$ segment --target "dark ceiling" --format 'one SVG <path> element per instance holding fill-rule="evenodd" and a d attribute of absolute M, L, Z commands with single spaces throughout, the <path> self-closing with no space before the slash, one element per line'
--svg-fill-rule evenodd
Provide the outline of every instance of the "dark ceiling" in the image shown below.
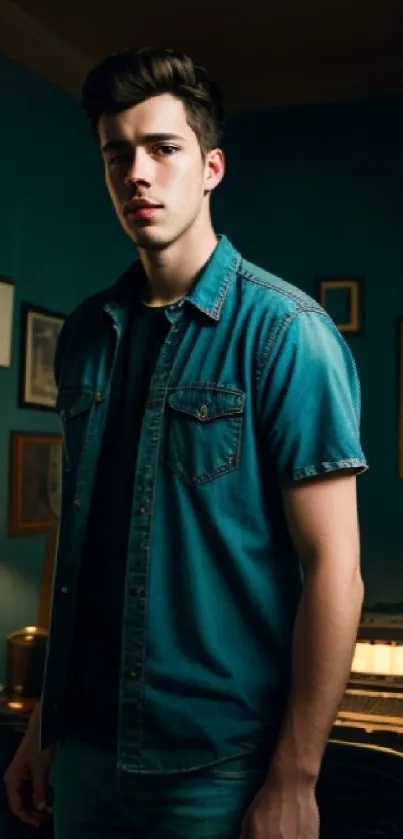
<path fill-rule="evenodd" d="M 178 48 L 189 53 L 199 62 L 205 64 L 221 85 L 228 105 L 232 108 L 266 107 L 271 105 L 342 99 L 403 92 L 403 0 L 265 0 L 209 0 L 193 5 L 187 0 L 155 0 L 149 3 L 136 3 L 131 0 L 115 0 L 111 3 L 51 0 L 0 0 L 0 49 L 70 91 L 78 92 L 83 74 L 91 64 L 108 53 L 126 46 L 160 45 Z"/>

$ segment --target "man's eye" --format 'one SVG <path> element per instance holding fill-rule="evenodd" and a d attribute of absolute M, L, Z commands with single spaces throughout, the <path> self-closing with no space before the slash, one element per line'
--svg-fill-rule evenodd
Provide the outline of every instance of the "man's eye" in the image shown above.
<path fill-rule="evenodd" d="M 173 154 L 178 151 L 178 148 L 174 146 L 167 144 L 161 144 L 155 149 L 165 155 L 169 156 Z"/>
<path fill-rule="evenodd" d="M 130 159 L 129 155 L 125 154 L 118 154 L 120 155 L 115 155 L 109 159 L 108 164 L 110 166 L 114 166 L 125 165 L 130 164 Z"/>

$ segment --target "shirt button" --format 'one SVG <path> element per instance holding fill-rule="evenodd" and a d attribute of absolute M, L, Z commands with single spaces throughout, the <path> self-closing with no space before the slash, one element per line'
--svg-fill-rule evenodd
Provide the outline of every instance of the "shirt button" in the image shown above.
<path fill-rule="evenodd" d="M 141 507 L 140 509 L 140 513 L 141 515 L 145 515 L 146 513 L 146 509 L 145 507 Z"/>
<path fill-rule="evenodd" d="M 208 414 L 208 409 L 207 405 L 203 405 L 200 407 L 199 414 L 201 418 L 207 418 Z"/>
<path fill-rule="evenodd" d="M 138 679 L 140 674 L 139 673 L 138 671 L 131 670 L 127 670 L 129 671 L 126 671 L 126 678 L 133 680 L 134 680 Z"/>
<path fill-rule="evenodd" d="M 68 589 L 66 585 L 63 585 L 60 590 L 63 595 L 64 593 L 64 595 L 68 593 Z"/>
<path fill-rule="evenodd" d="M 73 503 L 75 508 L 78 509 L 81 507 L 81 502 L 80 498 L 76 497 Z"/>
<path fill-rule="evenodd" d="M 140 586 L 132 586 L 130 589 L 130 595 L 136 597 L 143 597 L 145 593 L 145 591 L 144 587 Z"/>

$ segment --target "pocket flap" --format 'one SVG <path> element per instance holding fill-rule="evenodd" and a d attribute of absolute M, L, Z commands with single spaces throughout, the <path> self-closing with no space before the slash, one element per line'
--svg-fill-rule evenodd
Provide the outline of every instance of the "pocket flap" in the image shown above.
<path fill-rule="evenodd" d="M 74 417 L 82 413 L 89 411 L 96 398 L 97 394 L 93 391 L 69 390 L 65 390 L 58 393 L 56 404 L 56 409 L 62 419 L 66 420 Z"/>
<path fill-rule="evenodd" d="M 187 415 L 201 422 L 207 422 L 221 417 L 241 415 L 243 413 L 245 396 L 242 392 L 232 389 L 208 387 L 204 388 L 196 388 L 189 387 L 176 389 L 168 397 L 168 403 L 173 410 Z"/>

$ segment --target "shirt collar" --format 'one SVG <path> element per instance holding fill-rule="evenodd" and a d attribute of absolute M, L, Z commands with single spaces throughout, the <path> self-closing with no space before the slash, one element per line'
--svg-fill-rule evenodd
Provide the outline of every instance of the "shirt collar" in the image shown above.
<path fill-rule="evenodd" d="M 219 321 L 223 304 L 230 284 L 237 272 L 241 259 L 241 255 L 233 246 L 225 235 L 219 234 L 217 238 L 217 245 L 207 263 L 204 265 L 184 300 L 188 302 L 215 321 Z M 113 300 L 109 299 L 107 306 L 108 310 L 115 302 L 120 308 L 142 298 L 146 284 L 146 277 L 140 259 L 133 263 L 111 289 Z"/>

